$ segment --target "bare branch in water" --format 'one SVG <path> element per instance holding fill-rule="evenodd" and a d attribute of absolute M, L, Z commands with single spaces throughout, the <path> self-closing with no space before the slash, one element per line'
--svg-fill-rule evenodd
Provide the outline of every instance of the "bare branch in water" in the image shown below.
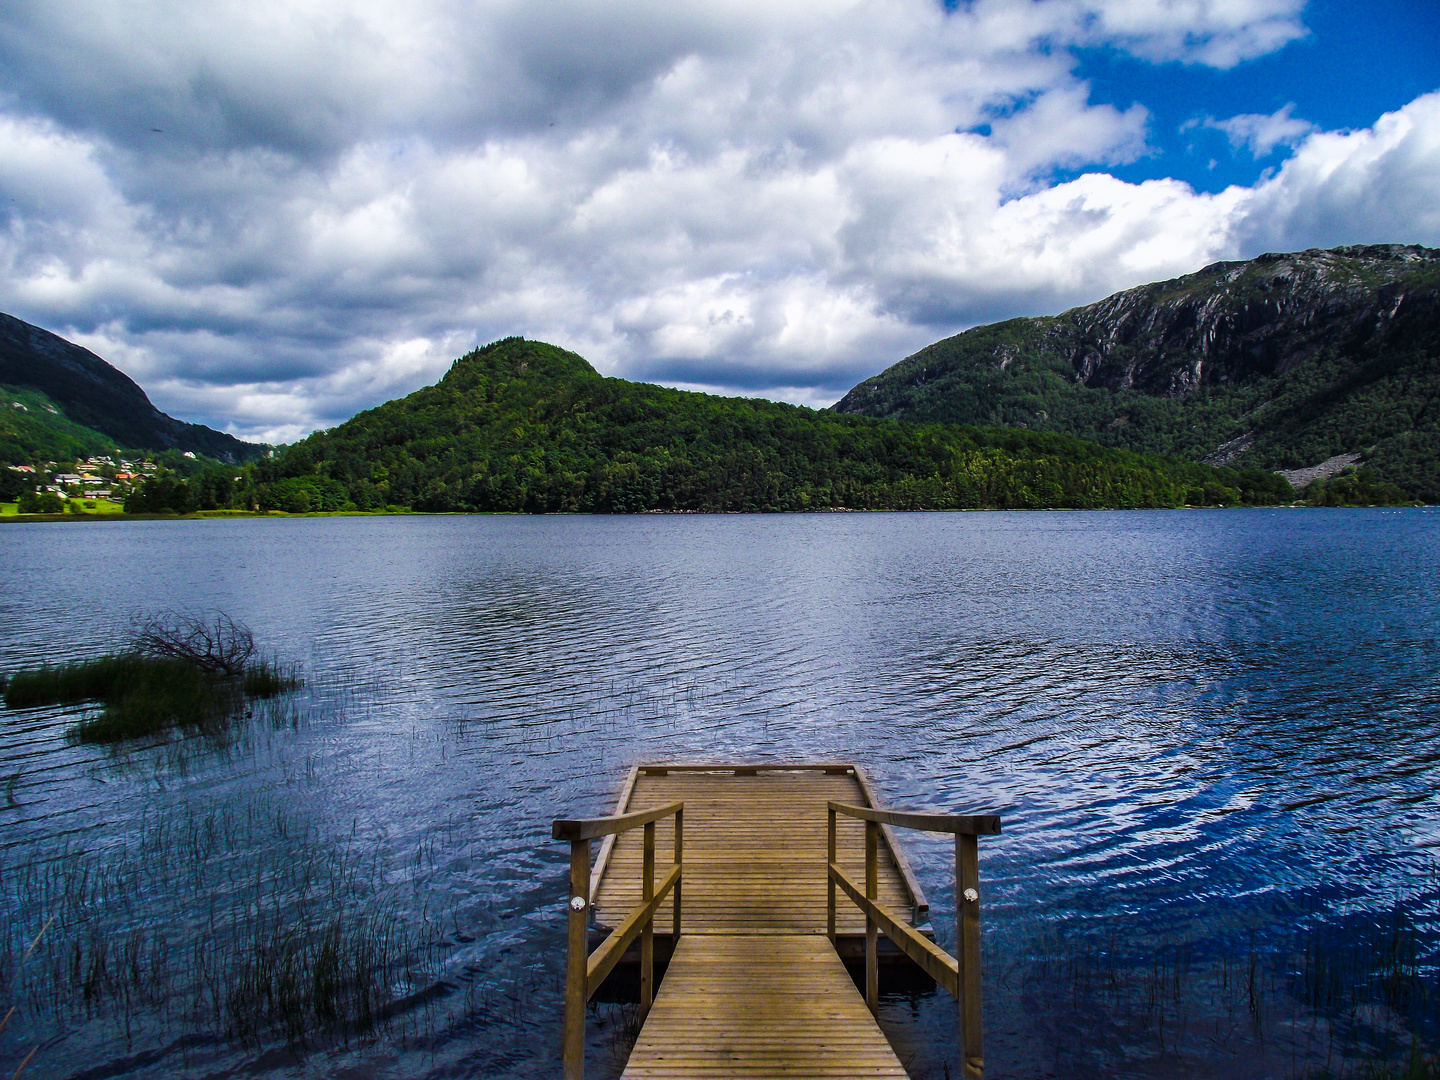
<path fill-rule="evenodd" d="M 255 648 L 253 631 L 224 613 L 216 613 L 211 621 L 186 613 L 174 613 L 153 618 L 140 625 L 134 644 L 141 652 L 184 660 L 204 669 L 231 676 L 241 675 Z"/>

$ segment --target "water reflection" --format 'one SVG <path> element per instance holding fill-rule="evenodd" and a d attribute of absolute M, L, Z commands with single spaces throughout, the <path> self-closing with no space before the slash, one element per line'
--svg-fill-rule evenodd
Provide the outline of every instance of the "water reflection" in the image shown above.
<path fill-rule="evenodd" d="M 331 1075 L 355 1065 L 371 1076 L 541 1076 L 555 1071 L 565 853 L 547 839 L 552 815 L 606 810 L 625 767 L 642 758 L 851 758 L 866 763 L 892 801 L 925 808 L 1000 810 L 1006 834 L 985 844 L 988 1055 L 994 1075 L 1293 1075 L 1380 1036 L 1425 1029 L 1429 997 L 1342 1004 L 1316 974 L 1350 962 L 1314 942 L 1361 940 L 1402 906 L 1417 946 L 1416 977 L 1433 983 L 1434 880 L 1440 517 L 1426 511 L 877 515 L 742 517 L 322 519 L 8 527 L 0 590 L 0 671 L 108 648 L 134 616 L 172 607 L 222 608 L 251 625 L 269 651 L 304 663 L 310 680 L 293 725 L 258 730 L 227 749 L 167 746 L 112 755 L 65 741 L 72 715 L 50 709 L 0 716 L 0 774 L 12 783 L 2 831 L 10 964 L 47 915 L 40 900 L 10 888 L 23 868 L 143 846 L 148 822 L 276 807 L 323 851 L 363 850 L 412 950 L 395 990 L 426 995 L 376 1042 L 291 1061 L 274 1040 L 259 1048 L 212 1041 L 217 1029 L 135 1009 L 127 1030 L 108 1006 L 57 1017 L 34 1008 L 0 1039 L 0 1069 L 44 1039 L 36 1075 L 71 1076 L 102 1062 L 118 1077 L 237 1071 Z M 954 1039 L 948 1000 L 901 996 L 887 1005 L 891 1035 L 913 1052 L 912 1075 L 942 1076 Z M 144 926 L 223 891 L 216 874 L 179 899 L 137 894 L 125 908 L 95 906 L 95 918 Z M 944 941 L 952 908 L 947 848 L 918 838 L 913 853 Z M 624 1011 L 592 1024 L 592 1073 L 619 1074 Z M 76 603 L 74 567 L 106 567 L 105 602 Z"/>

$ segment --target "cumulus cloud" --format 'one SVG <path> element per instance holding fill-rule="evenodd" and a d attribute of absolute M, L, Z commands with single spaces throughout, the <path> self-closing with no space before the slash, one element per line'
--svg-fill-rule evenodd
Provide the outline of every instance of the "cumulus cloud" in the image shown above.
<path fill-rule="evenodd" d="M 1356 133 L 1298 132 L 1287 109 L 1239 132 L 1254 148 L 1295 141 L 1295 154 L 1261 184 L 1208 196 L 1170 179 L 1130 185 L 1097 170 L 1057 184 L 1055 174 L 1131 160 L 1146 151 L 1147 110 L 1094 104 L 1069 50 L 1107 44 L 1144 58 L 1227 66 L 1303 35 L 1297 0 L 974 0 L 951 11 L 930 0 L 735 0 L 530 4 L 331 2 L 193 5 L 137 0 L 120 14 L 95 0 L 7 4 L 0 25 L 0 308 L 64 333 L 123 367 L 167 410 L 253 437 L 287 440 L 433 380 L 466 347 L 516 332 L 576 349 L 609 374 L 821 404 L 918 346 L 980 320 L 1047 311 L 1258 249 L 1367 238 L 1437 241 L 1438 98 L 1428 96 Z"/>
<path fill-rule="evenodd" d="M 1261 56 L 1307 34 L 1299 19 L 1305 0 L 1239 0 L 1107 0 L 1086 6 L 1092 34 L 1105 43 L 1119 44 L 1145 59 L 1161 61 L 1177 60 L 1224 68 Z"/>
<path fill-rule="evenodd" d="M 1306 136 L 1317 130 L 1316 125 L 1293 116 L 1294 103 L 1289 103 L 1273 114 L 1242 114 L 1221 120 L 1206 116 L 1203 126 L 1221 131 L 1226 134 L 1232 149 L 1247 148 L 1256 160 L 1268 156 L 1279 146 L 1294 147 Z"/>
<path fill-rule="evenodd" d="M 1304 140 L 1275 176 L 1257 186 L 1246 198 L 1245 214 L 1235 227 L 1236 238 L 1247 248 L 1261 245 L 1274 250 L 1348 243 L 1415 242 L 1440 246 L 1440 91 L 1422 96 L 1400 110 L 1382 115 L 1372 127 L 1351 132 L 1316 132 Z"/>

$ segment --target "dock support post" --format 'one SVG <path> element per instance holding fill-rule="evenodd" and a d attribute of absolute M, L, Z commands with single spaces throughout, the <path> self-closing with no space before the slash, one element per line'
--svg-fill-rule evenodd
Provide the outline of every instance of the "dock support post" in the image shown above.
<path fill-rule="evenodd" d="M 572 841 L 570 863 L 570 898 L 568 914 L 568 934 L 565 1020 L 563 1062 L 565 1080 L 584 1080 L 585 1020 L 588 995 L 588 927 L 590 916 L 589 890 L 590 880 L 590 840 Z"/>
<path fill-rule="evenodd" d="M 866 1002 L 872 1014 L 878 1014 L 878 925 L 873 916 L 867 910 L 865 952 L 866 960 Z M 873 821 L 865 821 L 866 884 L 866 898 L 873 901 L 878 898 L 878 850 L 879 824 Z"/>
<path fill-rule="evenodd" d="M 978 857 L 978 839 L 976 835 L 956 834 L 956 884 L 957 958 L 959 965 L 959 1022 L 964 1080 L 982 1080 L 984 1063 L 981 1000 L 982 991 Z"/>
<path fill-rule="evenodd" d="M 827 872 L 827 935 L 832 945 L 836 944 L 836 918 L 837 914 L 836 899 L 836 882 Z M 832 807 L 828 812 L 828 833 L 827 864 L 834 865 L 837 857 L 837 813 Z"/>
<path fill-rule="evenodd" d="M 646 921 L 641 937 L 641 956 L 640 1017 L 642 1024 L 653 1003 L 654 977 L 654 952 L 653 929 L 654 922 L 653 917 Z M 648 903 L 654 896 L 655 858 L 655 824 L 652 820 L 643 826 L 643 856 L 642 903 Z"/>
<path fill-rule="evenodd" d="M 672 952 L 678 945 L 682 930 L 682 888 L 683 880 L 677 880 L 673 890 Z M 676 811 L 674 830 L 674 864 L 683 865 L 683 809 Z"/>

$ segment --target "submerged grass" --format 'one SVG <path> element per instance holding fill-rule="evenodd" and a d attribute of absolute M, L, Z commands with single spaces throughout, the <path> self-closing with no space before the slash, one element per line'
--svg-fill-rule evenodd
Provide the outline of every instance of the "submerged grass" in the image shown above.
<path fill-rule="evenodd" d="M 0 1001 L 16 1002 L 39 1033 L 92 1019 L 106 1019 L 127 1037 L 154 1024 L 257 1048 L 277 1038 L 293 1048 L 332 1043 L 384 1029 L 420 976 L 410 965 L 425 941 L 401 918 L 390 863 L 355 843 L 336 842 L 281 810 L 254 801 L 201 813 L 166 811 L 149 818 L 125 844 L 89 851 L 69 847 L 17 863 L 0 856 L 0 896 L 16 918 L 0 932 Z M 45 912 L 54 926 L 28 964 L 21 961 L 24 945 Z"/>
<path fill-rule="evenodd" d="M 1338 915 L 1307 899 L 1289 911 L 1290 930 L 1261 936 L 1240 926 L 1211 938 L 1096 932 L 1065 936 L 1047 928 L 1030 940 L 1000 978 L 1001 985 L 1052 1017 L 1057 1031 L 1085 1030 L 1088 1046 L 1117 1054 L 1145 1047 L 1159 1057 L 1203 1059 L 1219 1050 L 1256 1062 L 1263 1057 L 1276 1074 L 1327 1080 L 1440 1080 L 1440 1057 L 1434 1053 L 1440 1025 L 1440 893 L 1429 891 L 1392 904 L 1391 909 Z"/>
<path fill-rule="evenodd" d="M 99 715 L 81 720 L 72 733 L 80 742 L 109 743 L 157 735 L 174 728 L 219 733 L 247 714 L 247 700 L 268 698 L 300 688 L 302 681 L 296 672 L 262 659 L 246 666 L 242 674 L 233 676 L 207 669 L 187 659 L 129 651 L 82 662 L 37 668 L 13 674 L 3 686 L 4 702 L 10 709 L 96 701 L 104 706 Z"/>

